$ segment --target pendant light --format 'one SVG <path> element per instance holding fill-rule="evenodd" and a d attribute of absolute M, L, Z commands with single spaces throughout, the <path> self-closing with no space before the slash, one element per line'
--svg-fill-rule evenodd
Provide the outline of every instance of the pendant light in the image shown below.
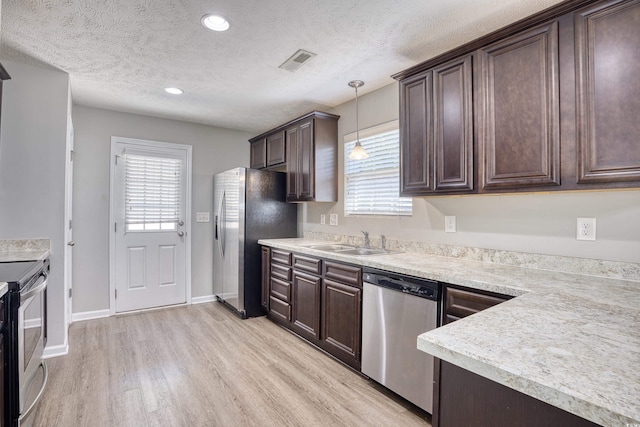
<path fill-rule="evenodd" d="M 360 160 L 365 159 L 369 157 L 366 151 L 362 146 L 359 139 L 359 122 L 358 117 L 359 113 L 358 108 L 358 88 L 363 86 L 364 82 L 360 80 L 354 80 L 348 83 L 349 86 L 355 89 L 356 99 L 356 142 L 355 146 L 349 155 L 349 159 L 354 160 Z"/>

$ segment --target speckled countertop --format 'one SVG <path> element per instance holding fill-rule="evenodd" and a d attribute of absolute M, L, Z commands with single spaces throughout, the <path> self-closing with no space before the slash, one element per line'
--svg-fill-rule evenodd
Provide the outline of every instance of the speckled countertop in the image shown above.
<path fill-rule="evenodd" d="M 49 239 L 12 239 L 10 240 L 0 240 L 0 262 L 32 261 L 37 260 L 43 260 L 50 256 L 50 243 Z"/>
<path fill-rule="evenodd" d="M 6 282 L 0 282 L 0 298 L 5 295 L 8 290 L 8 283 Z"/>
<path fill-rule="evenodd" d="M 329 242 L 300 239 L 271 239 L 258 241 L 263 245 L 375 268 L 518 297 L 504 303 L 419 336 L 418 348 L 435 356 L 604 426 L 623 426 L 640 423 L 640 298 L 640 282 L 551 271 L 410 252 L 368 256 L 351 256 L 308 248 L 307 246 Z"/>

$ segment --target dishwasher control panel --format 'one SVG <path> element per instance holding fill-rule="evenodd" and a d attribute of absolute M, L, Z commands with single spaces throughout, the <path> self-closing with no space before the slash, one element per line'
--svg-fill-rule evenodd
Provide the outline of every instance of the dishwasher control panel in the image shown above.
<path fill-rule="evenodd" d="M 409 276 L 367 269 L 363 273 L 363 281 L 375 285 L 398 291 L 404 293 L 433 300 L 438 300 L 440 292 L 440 287 L 438 282 Z"/>

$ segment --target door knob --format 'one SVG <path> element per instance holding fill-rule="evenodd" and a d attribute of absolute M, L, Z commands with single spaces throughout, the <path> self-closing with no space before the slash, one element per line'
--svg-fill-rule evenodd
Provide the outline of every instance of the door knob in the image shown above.
<path fill-rule="evenodd" d="M 75 242 L 73 241 L 69 241 L 67 244 L 72 247 L 75 246 Z"/>
<path fill-rule="evenodd" d="M 182 231 L 178 231 L 177 233 L 179 237 L 182 237 L 186 234 Z"/>
<path fill-rule="evenodd" d="M 180 220 L 178 222 L 178 226 L 184 226 L 184 221 Z"/>

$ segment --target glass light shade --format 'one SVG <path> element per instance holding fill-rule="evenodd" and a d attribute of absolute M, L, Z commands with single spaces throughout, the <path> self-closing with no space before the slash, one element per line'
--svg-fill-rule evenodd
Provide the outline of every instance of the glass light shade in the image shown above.
<path fill-rule="evenodd" d="M 349 155 L 349 159 L 354 160 L 360 160 L 365 159 L 369 157 L 366 151 L 362 146 L 359 141 L 357 141 L 355 146 Z"/>
<path fill-rule="evenodd" d="M 214 31 L 225 31 L 229 29 L 230 25 L 229 21 L 220 15 L 211 14 L 203 17 L 201 21 L 205 27 Z"/>
<path fill-rule="evenodd" d="M 179 95 L 183 94 L 183 90 L 179 88 L 173 87 L 166 87 L 168 88 L 164 88 L 165 92 L 175 95 Z"/>

